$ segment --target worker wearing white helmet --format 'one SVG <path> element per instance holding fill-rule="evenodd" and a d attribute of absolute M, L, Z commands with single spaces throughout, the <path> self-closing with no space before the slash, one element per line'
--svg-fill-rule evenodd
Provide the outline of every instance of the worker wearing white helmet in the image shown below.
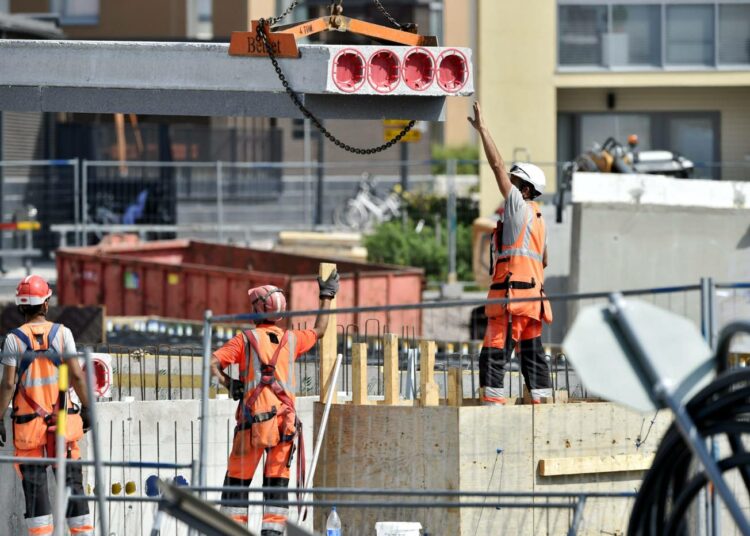
<path fill-rule="evenodd" d="M 504 298 L 540 298 L 532 301 L 512 301 L 506 304 L 488 304 L 485 308 L 488 324 L 479 361 L 480 385 L 484 389 L 482 401 L 486 404 L 504 404 L 504 375 L 514 348 L 518 345 L 522 375 L 534 403 L 540 403 L 542 398 L 551 396 L 551 385 L 550 371 L 541 342 L 542 322 L 550 323 L 552 319 L 551 307 L 544 297 L 544 269 L 547 265 L 546 228 L 539 207 L 533 200 L 544 193 L 546 181 L 543 171 L 537 166 L 527 163 L 515 163 L 507 172 L 503 160 L 483 120 L 479 104 L 474 104 L 474 117 L 468 120 L 479 133 L 489 162 L 501 193 L 505 199 L 504 212 L 491 241 L 491 266 L 492 280 L 488 300 L 498 300 Z"/>

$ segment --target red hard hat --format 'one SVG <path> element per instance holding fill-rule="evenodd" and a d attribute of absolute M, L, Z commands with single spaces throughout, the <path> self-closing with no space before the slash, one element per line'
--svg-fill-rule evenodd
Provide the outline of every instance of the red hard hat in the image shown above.
<path fill-rule="evenodd" d="M 272 285 L 264 285 L 264 286 L 253 288 L 247 291 L 251 302 L 252 311 L 255 313 L 278 313 L 286 311 L 286 299 L 281 289 Z M 267 317 L 267 320 L 276 321 L 281 317 Z"/>
<path fill-rule="evenodd" d="M 40 305 L 47 301 L 52 294 L 48 284 L 42 277 L 35 275 L 30 275 L 23 279 L 18 285 L 16 293 L 16 305 Z"/>

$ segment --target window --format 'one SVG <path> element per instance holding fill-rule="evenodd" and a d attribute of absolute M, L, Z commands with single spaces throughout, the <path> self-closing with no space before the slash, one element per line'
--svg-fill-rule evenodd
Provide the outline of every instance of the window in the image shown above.
<path fill-rule="evenodd" d="M 563 5 L 559 7 L 559 64 L 568 66 L 583 65 L 602 65 L 603 61 L 602 52 L 602 42 L 608 26 L 608 10 L 606 5 L 589 5 L 585 6 Z"/>
<path fill-rule="evenodd" d="M 558 160 L 569 161 L 592 148 L 595 143 L 601 144 L 610 136 L 625 144 L 630 133 L 638 135 L 639 141 L 638 147 L 640 151 L 655 150 L 669 150 L 680 154 L 696 163 L 695 178 L 720 178 L 721 169 L 713 164 L 720 161 L 719 135 L 720 129 L 720 114 L 716 112 L 639 112 L 637 113 L 562 113 L 558 115 Z"/>
<path fill-rule="evenodd" d="M 614 51 L 610 55 L 609 66 L 624 65 L 661 65 L 661 45 L 660 41 L 661 13 L 660 5 L 612 5 L 612 33 L 609 37 Z"/>
<path fill-rule="evenodd" d="M 61 15 L 61 22 L 64 24 L 94 24 L 98 23 L 100 10 L 100 0 L 62 0 Z"/>
<path fill-rule="evenodd" d="M 713 65 L 715 60 L 714 55 L 714 5 L 694 4 L 696 5 L 668 5 L 666 19 L 666 63 L 673 65 Z"/>
<path fill-rule="evenodd" d="M 736 5 L 720 5 L 719 10 L 719 62 L 723 64 L 750 64 L 750 4 L 738 4 Z"/>

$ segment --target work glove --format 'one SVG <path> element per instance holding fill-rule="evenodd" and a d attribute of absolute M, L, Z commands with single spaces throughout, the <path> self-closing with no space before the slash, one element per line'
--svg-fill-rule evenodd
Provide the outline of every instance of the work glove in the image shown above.
<path fill-rule="evenodd" d="M 4 419 L 0 420 L 0 447 L 4 447 L 7 439 L 7 433 L 6 431 Z"/>
<path fill-rule="evenodd" d="M 325 281 L 318 275 L 318 283 L 320 292 L 319 297 L 321 299 L 333 299 L 336 295 L 339 289 L 339 276 L 336 270 L 334 270 Z"/>
<path fill-rule="evenodd" d="M 83 431 L 86 434 L 91 428 L 91 419 L 88 406 L 82 406 L 80 410 L 80 416 L 82 421 Z"/>
<path fill-rule="evenodd" d="M 243 399 L 245 390 L 242 380 L 230 379 L 229 380 L 228 390 L 232 399 L 236 401 Z"/>

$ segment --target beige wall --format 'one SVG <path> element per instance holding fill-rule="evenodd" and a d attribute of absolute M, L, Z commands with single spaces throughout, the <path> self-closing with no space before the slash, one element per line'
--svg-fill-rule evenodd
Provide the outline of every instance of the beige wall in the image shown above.
<path fill-rule="evenodd" d="M 443 25 L 443 41 L 440 45 L 473 48 L 476 43 L 476 34 L 473 30 L 476 16 L 476 2 L 472 0 L 444 0 Z M 444 144 L 448 146 L 459 146 L 474 143 L 476 139 L 471 128 L 466 119 L 470 112 L 474 99 L 469 97 L 452 97 L 447 100 L 446 113 L 446 121 L 444 127 Z M 474 57 L 475 65 L 478 65 Z"/>
<path fill-rule="evenodd" d="M 228 40 L 232 31 L 241 31 L 249 29 L 251 20 L 263 17 L 267 18 L 275 15 L 276 4 L 275 0 L 213 0 L 213 31 L 215 39 L 224 39 Z"/>
<path fill-rule="evenodd" d="M 187 23 L 186 0 L 101 0 L 99 23 L 94 25 L 62 26 L 66 36 L 72 39 L 175 39 L 187 37 Z"/>
<path fill-rule="evenodd" d="M 723 161 L 750 163 L 750 87 L 708 87 L 704 88 L 662 87 L 661 88 L 591 89 L 561 89 L 558 94 L 558 108 L 560 112 L 599 112 L 606 111 L 606 93 L 614 92 L 616 96 L 616 108 L 613 112 L 672 111 L 690 111 L 719 112 L 721 120 L 720 141 L 720 156 Z M 750 180 L 750 168 L 733 167 L 728 165 L 722 169 L 722 179 L 733 180 Z"/>
<path fill-rule="evenodd" d="M 501 152 L 507 161 L 511 161 L 515 150 L 524 148 L 534 162 L 551 163 L 556 160 L 556 92 L 554 82 L 556 55 L 556 3 L 551 0 L 533 0 L 533 10 L 529 0 L 479 0 L 478 18 L 479 50 L 478 74 L 479 80 L 479 96 L 487 123 Z M 488 214 L 495 210 L 501 199 L 489 167 L 485 164 L 481 169 L 481 214 Z M 548 185 L 554 185 L 555 177 L 554 166 L 543 166 L 547 176 Z M 518 158 L 527 158 L 519 153 Z"/>

